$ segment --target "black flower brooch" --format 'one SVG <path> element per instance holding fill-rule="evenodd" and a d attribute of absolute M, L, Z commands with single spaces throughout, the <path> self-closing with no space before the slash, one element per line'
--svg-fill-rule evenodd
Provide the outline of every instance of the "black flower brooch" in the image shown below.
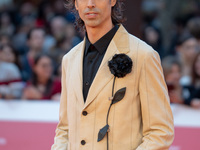
<path fill-rule="evenodd" d="M 109 130 L 108 119 L 109 114 L 111 106 L 116 103 L 122 100 L 125 95 L 126 89 L 126 87 L 119 89 L 114 95 L 114 89 L 115 81 L 116 77 L 121 78 L 125 77 L 126 75 L 132 71 L 132 67 L 133 63 L 131 59 L 125 54 L 115 54 L 112 59 L 108 63 L 109 68 L 111 72 L 114 76 L 113 84 L 112 89 L 112 97 L 108 99 L 112 100 L 111 101 L 111 103 L 107 113 L 106 124 L 102 129 L 101 128 L 98 134 L 98 142 L 101 141 Z M 107 150 L 108 148 L 108 133 L 107 135 Z"/>
<path fill-rule="evenodd" d="M 112 59 L 112 61 L 111 59 L 108 63 L 109 68 L 111 72 L 115 77 L 122 78 L 127 74 L 131 72 L 132 70 L 132 60 L 125 54 L 115 54 Z"/>

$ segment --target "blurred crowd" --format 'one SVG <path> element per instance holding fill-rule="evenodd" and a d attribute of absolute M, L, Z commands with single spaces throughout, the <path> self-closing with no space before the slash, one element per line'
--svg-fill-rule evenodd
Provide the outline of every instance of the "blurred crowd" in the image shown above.
<path fill-rule="evenodd" d="M 44 99 L 53 100 L 59 100 L 61 89 L 61 83 L 60 79 L 61 75 L 61 71 L 60 67 L 62 56 L 83 39 L 84 34 L 75 30 L 73 23 L 75 18 L 73 14 L 66 9 L 63 4 L 63 0 L 50 1 L 44 0 L 40 0 L 37 5 L 29 2 L 23 2 L 19 3 L 10 0 L 0 2 L 0 99 L 9 99 L 40 100 Z M 188 105 L 196 108 L 200 108 L 200 13 L 193 8 L 193 11 L 184 16 L 173 18 L 173 28 L 166 32 L 170 32 L 170 38 L 166 40 L 169 44 L 166 46 L 164 43 L 163 36 L 161 31 L 162 25 L 159 18 L 160 11 L 143 11 L 143 39 L 159 53 L 161 58 L 164 75 L 168 88 L 171 103 L 176 103 Z M 157 7 L 163 7 L 163 4 Z M 151 6 L 149 3 L 147 7 Z"/>
<path fill-rule="evenodd" d="M 189 1 L 184 0 L 174 3 L 174 1 L 164 1 L 150 0 L 146 0 L 143 6 L 145 9 L 144 14 L 144 18 L 143 39 L 149 44 L 160 54 L 165 80 L 167 85 L 171 103 L 176 103 L 188 105 L 195 108 L 200 108 L 200 2 L 195 0 Z M 165 40 L 162 34 L 169 35 Z M 164 28 L 166 23 L 169 27 Z M 168 42 L 168 45 L 164 44 Z"/>
<path fill-rule="evenodd" d="M 41 1 L 39 4 L 35 5 L 29 2 L 24 2 L 18 3 L 10 1 L 2 1 L 0 4 L 0 99 L 47 100 L 59 100 L 61 89 L 61 80 L 60 82 L 61 71 L 60 67 L 62 56 L 67 53 L 70 49 L 82 40 L 83 36 L 80 32 L 76 32 L 73 23 L 75 16 L 66 10 L 62 0 L 52 1 Z"/>

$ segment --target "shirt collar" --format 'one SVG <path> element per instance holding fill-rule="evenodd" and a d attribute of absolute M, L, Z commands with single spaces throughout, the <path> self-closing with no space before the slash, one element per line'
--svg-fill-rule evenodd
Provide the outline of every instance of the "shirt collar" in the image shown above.
<path fill-rule="evenodd" d="M 87 54 L 89 50 L 90 45 L 92 45 L 96 48 L 99 53 L 101 54 L 105 53 L 103 52 L 106 51 L 107 48 L 113 38 L 119 27 L 118 25 L 115 25 L 111 30 L 102 37 L 96 42 L 93 44 L 91 44 L 91 43 L 88 38 L 87 33 L 86 34 L 86 39 L 85 50 L 85 54 Z"/>

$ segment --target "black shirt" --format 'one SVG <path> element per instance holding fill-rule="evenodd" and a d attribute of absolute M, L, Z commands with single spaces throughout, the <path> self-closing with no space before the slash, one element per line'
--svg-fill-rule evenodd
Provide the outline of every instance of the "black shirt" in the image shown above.
<path fill-rule="evenodd" d="M 95 43 L 93 44 L 91 44 L 86 33 L 86 39 L 84 55 L 83 62 L 83 94 L 84 100 L 85 102 L 88 94 L 88 92 L 90 87 L 97 72 L 107 49 L 111 41 L 119 27 L 117 26 L 119 25 L 115 25 L 112 29 Z"/>

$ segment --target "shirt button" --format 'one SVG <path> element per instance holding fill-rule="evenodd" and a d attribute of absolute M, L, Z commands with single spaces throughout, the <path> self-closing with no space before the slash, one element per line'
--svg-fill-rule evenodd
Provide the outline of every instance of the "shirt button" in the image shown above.
<path fill-rule="evenodd" d="M 82 140 L 81 143 L 83 145 L 87 144 L 86 143 L 85 140 Z"/>
<path fill-rule="evenodd" d="M 85 116 L 87 116 L 88 112 L 87 111 L 83 111 L 82 114 Z"/>
<path fill-rule="evenodd" d="M 89 84 L 89 82 L 86 82 L 85 85 L 88 86 Z"/>

